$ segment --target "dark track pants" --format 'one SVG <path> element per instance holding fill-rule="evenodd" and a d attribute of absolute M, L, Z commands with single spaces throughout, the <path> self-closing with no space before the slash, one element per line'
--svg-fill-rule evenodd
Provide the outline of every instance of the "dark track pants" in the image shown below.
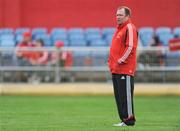
<path fill-rule="evenodd" d="M 135 120 L 134 109 L 133 102 L 134 86 L 134 77 L 132 76 L 121 74 L 112 74 L 112 78 L 114 90 L 114 93 L 117 106 L 118 112 L 120 119 L 128 125 L 133 125 L 135 124 Z"/>

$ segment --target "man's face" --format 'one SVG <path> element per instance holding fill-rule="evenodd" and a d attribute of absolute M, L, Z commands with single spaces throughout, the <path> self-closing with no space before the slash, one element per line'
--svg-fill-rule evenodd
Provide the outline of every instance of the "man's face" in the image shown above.
<path fill-rule="evenodd" d="M 40 42 L 35 42 L 35 45 L 38 47 L 42 47 L 42 43 Z"/>
<path fill-rule="evenodd" d="M 31 37 L 27 36 L 25 36 L 24 39 L 25 42 L 30 42 L 31 41 Z"/>
<path fill-rule="evenodd" d="M 119 25 L 125 22 L 128 18 L 128 16 L 126 16 L 124 8 L 120 8 L 122 9 L 118 9 L 116 13 L 116 18 L 118 26 Z"/>

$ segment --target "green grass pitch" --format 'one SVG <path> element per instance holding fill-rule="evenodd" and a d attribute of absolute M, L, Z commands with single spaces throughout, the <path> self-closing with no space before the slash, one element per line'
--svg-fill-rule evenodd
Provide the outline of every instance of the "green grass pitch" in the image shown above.
<path fill-rule="evenodd" d="M 113 127 L 112 124 L 119 122 L 114 97 L 112 96 L 0 96 L 0 131 L 180 131 L 180 97 L 170 96 L 148 97 L 135 97 L 135 107 L 136 117 L 137 121 L 135 127 Z"/>

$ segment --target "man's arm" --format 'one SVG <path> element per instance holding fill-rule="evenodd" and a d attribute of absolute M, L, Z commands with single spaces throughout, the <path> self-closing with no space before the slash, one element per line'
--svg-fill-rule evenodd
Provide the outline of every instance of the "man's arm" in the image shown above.
<path fill-rule="evenodd" d="M 118 60 L 118 64 L 122 64 L 127 62 L 126 61 L 132 51 L 133 47 L 133 43 L 134 37 L 135 37 L 133 32 L 133 28 L 131 24 L 126 25 L 128 26 L 127 34 L 125 46 L 126 46 L 124 51 L 122 55 Z"/>

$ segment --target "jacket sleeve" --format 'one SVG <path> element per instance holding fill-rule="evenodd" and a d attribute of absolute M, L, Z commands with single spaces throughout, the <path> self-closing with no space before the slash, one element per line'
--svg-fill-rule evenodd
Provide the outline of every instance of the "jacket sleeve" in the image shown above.
<path fill-rule="evenodd" d="M 38 59 L 38 63 L 42 64 L 42 63 L 47 61 L 48 59 L 48 52 L 47 51 L 43 51 L 43 55 Z"/>
<path fill-rule="evenodd" d="M 134 32 L 133 28 L 131 24 L 129 24 L 128 23 L 127 28 L 128 26 L 127 31 L 125 45 L 125 49 L 123 53 L 122 52 L 122 57 L 121 55 L 118 61 L 121 63 L 126 63 L 126 61 L 130 54 L 133 50 L 134 42 L 133 42 L 135 38 L 136 37 L 138 36 L 134 36 Z"/>

